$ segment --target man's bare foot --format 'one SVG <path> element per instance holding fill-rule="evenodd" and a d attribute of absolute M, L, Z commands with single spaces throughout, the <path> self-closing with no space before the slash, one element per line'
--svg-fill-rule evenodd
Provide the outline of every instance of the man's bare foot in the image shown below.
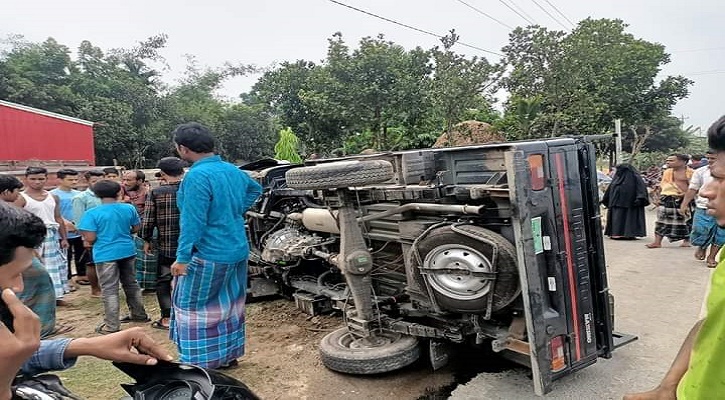
<path fill-rule="evenodd" d="M 657 248 L 661 248 L 661 244 L 651 243 L 644 246 L 648 247 L 646 248 L 652 249 Z"/>
<path fill-rule="evenodd" d="M 707 267 L 710 268 L 716 268 L 718 265 L 718 261 L 714 259 L 708 259 L 707 262 Z"/>
<path fill-rule="evenodd" d="M 92 291 L 90 297 L 93 298 L 101 298 L 102 296 L 101 297 L 101 293 L 100 291 L 96 292 Z"/>
<path fill-rule="evenodd" d="M 67 301 L 60 299 L 62 300 L 56 300 L 56 306 L 63 307 L 71 306 L 69 305 L 71 304 L 67 302 Z"/>
<path fill-rule="evenodd" d="M 697 260 L 704 260 L 706 256 L 706 249 L 699 247 L 698 248 L 695 253 L 695 255 L 694 255 Z"/>
<path fill-rule="evenodd" d="M 670 390 L 660 387 L 659 387 L 651 391 L 631 394 L 626 394 L 623 398 L 623 400 L 676 400 L 676 388 Z"/>

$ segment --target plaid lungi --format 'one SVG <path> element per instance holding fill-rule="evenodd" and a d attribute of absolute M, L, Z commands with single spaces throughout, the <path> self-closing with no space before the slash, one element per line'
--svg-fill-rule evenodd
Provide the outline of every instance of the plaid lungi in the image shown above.
<path fill-rule="evenodd" d="M 62 299 L 65 293 L 65 289 L 68 283 L 67 275 L 68 267 L 65 253 L 60 247 L 58 231 L 57 227 L 47 227 L 46 236 L 39 250 L 42 262 L 52 281 L 56 299 Z"/>
<path fill-rule="evenodd" d="M 176 277 L 172 298 L 173 305 L 170 334 L 171 339 L 177 344 L 180 355 L 180 362 L 192 364 L 207 368 L 216 368 L 237 359 L 244 354 L 245 335 L 245 301 L 247 270 L 247 260 L 236 263 L 215 263 L 194 257 L 187 267 L 187 275 Z"/>
<path fill-rule="evenodd" d="M 143 249 L 145 241 L 137 236 L 134 239 L 137 252 L 135 262 L 136 278 L 139 284 L 142 289 L 153 289 L 156 287 L 157 271 L 157 264 L 158 262 L 156 254 L 146 255 Z"/>
<path fill-rule="evenodd" d="M 16 296 L 39 317 L 41 326 L 41 338 L 45 337 L 54 331 L 56 316 L 56 299 L 53 287 L 53 282 L 48 273 L 38 258 L 34 258 L 31 267 L 27 268 L 22 274 L 24 290 Z"/>
<path fill-rule="evenodd" d="M 682 215 L 679 210 L 682 203 L 683 198 L 671 196 L 661 196 L 657 216 L 657 221 L 655 225 L 655 233 L 660 236 L 668 238 L 672 243 L 681 240 L 689 240 L 690 233 L 692 229 L 692 219 L 688 216 Z"/>

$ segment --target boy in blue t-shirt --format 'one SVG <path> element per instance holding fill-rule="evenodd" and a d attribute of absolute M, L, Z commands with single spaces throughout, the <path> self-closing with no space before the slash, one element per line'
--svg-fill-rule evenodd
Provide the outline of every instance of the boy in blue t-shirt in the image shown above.
<path fill-rule="evenodd" d="M 73 218 L 72 199 L 81 192 L 75 189 L 79 180 L 79 172 L 72 169 L 61 169 L 56 172 L 58 180 L 58 187 L 49 192 L 57 197 L 60 202 L 59 205 L 61 215 L 65 222 L 69 246 L 67 250 L 68 276 L 67 274 L 68 282 L 66 290 L 74 291 L 71 285 L 73 275 L 71 269 L 72 260 L 75 260 L 76 274 L 76 283 L 81 284 L 89 284 L 86 276 L 87 252 L 84 248 L 82 238 L 73 222 Z"/>
<path fill-rule="evenodd" d="M 136 233 L 140 228 L 140 218 L 136 210 L 132 205 L 118 202 L 122 188 L 117 182 L 105 180 L 92 185 L 92 190 L 101 200 L 101 205 L 87 211 L 83 216 L 78 227 L 85 240 L 92 244 L 92 254 L 101 288 L 105 314 L 104 321 L 97 327 L 96 332 L 103 334 L 119 331 L 121 322 L 149 322 L 143 303 L 140 287 L 135 277 L 135 266 L 136 248 L 132 233 Z M 119 320 L 119 296 L 118 291 L 119 281 L 125 293 L 130 315 Z"/>

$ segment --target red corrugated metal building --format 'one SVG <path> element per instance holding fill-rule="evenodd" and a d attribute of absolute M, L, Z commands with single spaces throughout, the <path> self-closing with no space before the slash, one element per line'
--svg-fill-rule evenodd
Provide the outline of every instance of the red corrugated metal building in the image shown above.
<path fill-rule="evenodd" d="M 17 162 L 34 161 L 87 163 L 89 165 L 95 165 L 95 158 L 93 136 L 93 122 L 83 120 L 22 105 L 0 100 L 0 162 Z"/>

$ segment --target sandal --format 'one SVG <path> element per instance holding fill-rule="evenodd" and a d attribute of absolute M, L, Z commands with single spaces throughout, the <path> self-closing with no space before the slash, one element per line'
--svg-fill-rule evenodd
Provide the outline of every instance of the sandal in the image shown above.
<path fill-rule="evenodd" d="M 80 280 L 76 280 L 76 283 L 79 285 L 85 286 L 90 285 L 90 281 L 89 280 L 81 279 Z"/>
<path fill-rule="evenodd" d="M 237 368 L 239 365 L 238 361 L 236 359 L 229 362 L 213 369 L 217 370 L 225 370 Z"/>
<path fill-rule="evenodd" d="M 126 316 L 120 319 L 121 324 L 122 323 L 126 323 L 135 322 L 143 323 L 150 322 L 151 320 L 148 316 L 141 318 L 137 318 L 129 316 Z"/>
<path fill-rule="evenodd" d="M 115 333 L 121 331 L 119 330 L 112 330 L 108 329 L 106 324 L 105 323 L 101 323 L 95 330 L 95 332 L 99 334 L 104 335 Z"/>
<path fill-rule="evenodd" d="M 713 260 L 714 261 L 707 261 L 707 267 L 710 268 L 716 268 L 718 266 L 718 262 Z"/>
<path fill-rule="evenodd" d="M 58 335 L 62 335 L 72 331 L 76 328 L 75 327 L 61 324 L 59 324 L 55 326 L 54 330 L 46 335 L 43 336 L 42 339 L 45 339 L 53 337 Z"/>
<path fill-rule="evenodd" d="M 158 321 L 154 321 L 151 325 L 152 328 L 163 330 L 169 330 L 169 327 L 164 325 L 163 324 L 161 320 L 156 320 Z"/>

